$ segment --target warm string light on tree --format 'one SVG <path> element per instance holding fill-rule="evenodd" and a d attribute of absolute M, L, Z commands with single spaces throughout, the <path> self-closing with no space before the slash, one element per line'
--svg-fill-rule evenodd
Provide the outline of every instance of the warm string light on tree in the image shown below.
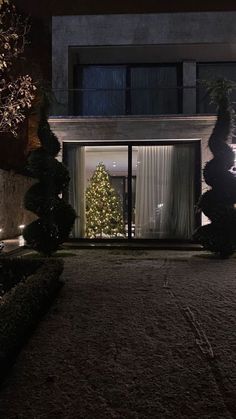
<path fill-rule="evenodd" d="M 29 24 L 28 20 L 23 18 L 17 14 L 14 4 L 9 0 L 0 0 L 0 132 L 9 132 L 16 136 L 19 123 L 25 119 L 26 115 L 25 111 L 31 107 L 35 94 L 36 87 L 34 85 L 32 79 L 28 74 L 16 76 L 17 59 L 23 54 L 26 42 L 26 37 L 29 30 Z"/>
<path fill-rule="evenodd" d="M 86 236 L 90 238 L 115 237 L 124 236 L 124 228 L 123 213 L 120 199 L 116 192 L 112 186 L 110 180 L 109 175 L 103 163 L 99 163 L 91 179 L 86 191 Z"/>

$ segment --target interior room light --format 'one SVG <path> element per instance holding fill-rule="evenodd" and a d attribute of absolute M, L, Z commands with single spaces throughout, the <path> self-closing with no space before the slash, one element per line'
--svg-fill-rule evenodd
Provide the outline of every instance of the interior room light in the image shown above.
<path fill-rule="evenodd" d="M 19 225 L 18 227 L 20 231 L 20 234 L 21 236 L 25 227 L 25 225 L 23 224 Z"/>
<path fill-rule="evenodd" d="M 233 148 L 234 154 L 234 164 L 236 167 L 236 148 L 235 147 Z"/>
<path fill-rule="evenodd" d="M 236 174 L 236 149 L 235 144 L 230 146 L 232 147 L 232 149 L 234 153 L 234 165 L 231 167 L 230 172 L 234 174 L 235 176 Z"/>
<path fill-rule="evenodd" d="M 22 235 L 20 236 L 19 237 L 19 247 L 21 247 L 25 245 L 25 241 Z"/>

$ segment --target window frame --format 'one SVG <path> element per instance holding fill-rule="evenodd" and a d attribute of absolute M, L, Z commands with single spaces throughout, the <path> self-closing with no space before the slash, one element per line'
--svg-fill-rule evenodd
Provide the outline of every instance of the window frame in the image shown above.
<path fill-rule="evenodd" d="M 128 235 L 125 239 L 109 238 L 111 239 L 103 238 L 79 238 L 71 239 L 72 241 L 91 242 L 98 242 L 100 241 L 105 243 L 114 242 L 132 242 L 143 243 L 151 242 L 149 243 L 159 242 L 166 243 L 164 242 L 175 243 L 194 243 L 193 239 L 184 239 L 174 238 L 170 239 L 160 238 L 136 238 L 132 236 L 132 210 L 133 204 L 132 200 L 133 194 L 132 181 L 133 177 L 132 166 L 132 150 L 134 146 L 164 145 L 193 144 L 195 152 L 194 177 L 194 200 L 195 204 L 194 207 L 195 209 L 201 195 L 201 187 L 202 183 L 201 174 L 201 140 L 174 140 L 168 139 L 166 140 L 156 140 L 148 142 L 146 141 L 129 141 L 121 142 L 123 141 L 107 142 L 105 143 L 101 141 L 83 142 L 72 142 L 68 141 L 63 144 L 63 162 L 66 166 L 67 162 L 66 146 L 70 144 L 76 145 L 80 147 L 93 146 L 100 146 L 104 147 L 113 145 L 114 146 L 122 145 L 128 147 L 128 161 L 127 184 L 127 190 L 128 198 L 127 202 L 128 214 Z M 195 229 L 201 226 L 201 214 L 199 211 L 195 211 L 194 217 L 195 221 L 194 229 Z"/>
<path fill-rule="evenodd" d="M 214 115 L 218 112 L 212 113 L 213 112 L 209 113 L 205 112 L 204 113 L 200 112 L 200 91 L 199 93 L 200 87 L 199 83 L 200 79 L 200 66 L 211 66 L 213 67 L 219 65 L 223 65 L 234 64 L 236 68 L 236 61 L 209 61 L 211 62 L 203 61 L 198 61 L 200 62 L 196 62 L 196 77 L 198 84 L 197 83 L 196 96 L 196 114 L 212 115 L 213 113 Z"/>
<path fill-rule="evenodd" d="M 183 77 L 182 70 L 182 63 L 133 63 L 123 64 L 117 63 L 107 64 L 101 63 L 103 64 L 75 64 L 73 74 L 73 82 L 74 90 L 81 90 L 81 92 L 78 96 L 73 94 L 73 115 L 78 116 L 92 116 L 83 114 L 83 69 L 86 67 L 124 67 L 126 70 L 126 84 L 125 105 L 124 114 L 112 115 L 98 115 L 106 117 L 125 116 L 125 115 L 132 116 L 142 116 L 163 115 L 163 113 L 147 114 L 131 114 L 131 68 L 136 68 L 141 67 L 152 68 L 175 67 L 176 71 L 176 77 L 177 83 L 175 88 L 177 89 L 177 112 L 174 114 L 181 114 L 183 107 L 182 103 L 183 101 L 182 88 L 181 90 Z M 164 113 L 165 115 L 168 113 Z"/>

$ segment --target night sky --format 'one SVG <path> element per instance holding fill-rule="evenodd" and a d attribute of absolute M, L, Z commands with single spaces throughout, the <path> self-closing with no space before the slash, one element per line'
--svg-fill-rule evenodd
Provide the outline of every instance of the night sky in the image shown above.
<path fill-rule="evenodd" d="M 212 10 L 219 11 L 236 10 L 236 0 L 231 0 L 221 1 L 217 0 L 213 1 L 214 0 L 184 0 L 180 1 L 168 0 L 118 0 L 76 0 L 39 0 L 15 0 L 15 3 L 23 9 L 26 12 L 34 16 L 66 15 L 75 14 L 91 14 L 114 13 L 132 13 L 179 12 L 184 11 L 188 12 L 195 11 L 203 11 Z"/>

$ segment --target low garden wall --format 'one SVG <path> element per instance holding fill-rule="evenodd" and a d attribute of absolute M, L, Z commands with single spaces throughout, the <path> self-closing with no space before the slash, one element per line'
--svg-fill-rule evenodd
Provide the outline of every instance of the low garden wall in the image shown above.
<path fill-rule="evenodd" d="M 18 236 L 20 232 L 19 225 L 25 225 L 31 222 L 35 217 L 31 212 L 25 210 L 23 205 L 23 201 L 25 193 L 29 188 L 35 181 L 31 178 L 26 177 L 15 173 L 16 172 L 1 170 L 0 168 L 0 229 L 2 229 L 2 233 L 0 233 L 0 239 L 12 238 Z"/>

